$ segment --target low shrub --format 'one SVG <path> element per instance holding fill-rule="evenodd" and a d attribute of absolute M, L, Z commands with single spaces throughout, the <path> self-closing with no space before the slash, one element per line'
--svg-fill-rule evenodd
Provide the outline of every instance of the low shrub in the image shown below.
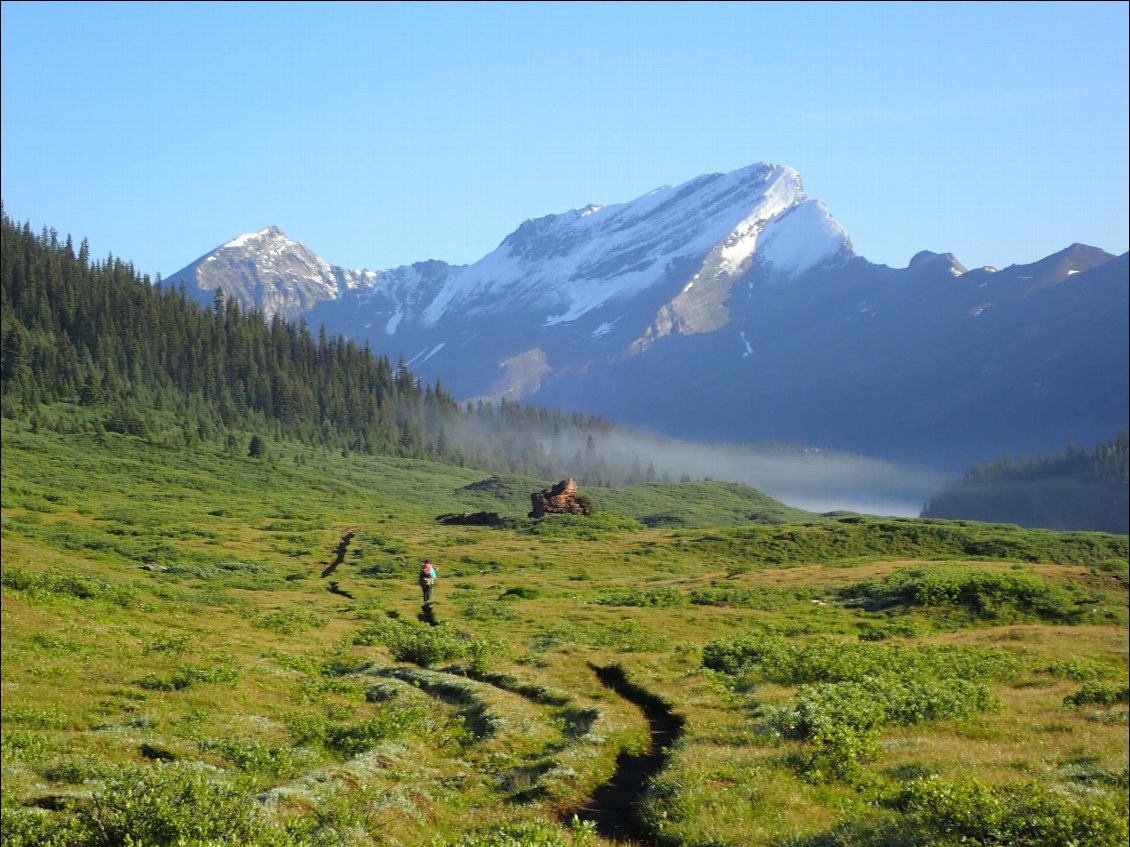
<path fill-rule="evenodd" d="M 1094 599 L 1077 590 L 1071 590 L 1048 582 L 1035 574 L 1012 571 L 996 571 L 957 565 L 940 564 L 929 567 L 901 569 L 880 579 L 864 581 L 841 589 L 840 594 L 845 599 L 867 598 L 869 602 L 880 608 L 892 606 L 953 607 L 963 608 L 975 617 L 993 620 L 1014 618 L 1020 615 L 1028 615 L 1052 622 L 1077 622 L 1083 614 L 1083 604 Z"/>
<path fill-rule="evenodd" d="M 687 597 L 680 591 L 674 588 L 666 587 L 661 588 L 628 590 L 616 592 L 599 598 L 595 601 L 598 605 L 641 607 L 675 607 L 686 606 L 688 602 Z"/>
<path fill-rule="evenodd" d="M 136 594 L 133 587 L 111 583 L 96 577 L 52 567 L 45 571 L 36 573 L 16 567 L 5 569 L 0 576 L 0 584 L 14 590 L 25 592 L 30 596 L 40 598 L 58 597 L 85 600 L 98 600 L 127 608 L 133 604 Z"/>
<path fill-rule="evenodd" d="M 76 758 L 70 757 L 45 766 L 40 771 L 45 781 L 52 783 L 80 784 L 89 780 L 98 779 L 104 774 L 105 768 L 92 758 Z"/>
<path fill-rule="evenodd" d="M 924 674 L 973 681 L 1009 681 L 1024 671 L 1024 662 L 1007 650 L 968 645 L 920 646 L 855 642 L 828 637 L 819 637 L 806 642 L 798 642 L 766 633 L 748 633 L 731 638 L 713 640 L 704 647 L 702 662 L 705 667 L 732 675 L 747 673 L 768 681 L 791 684 L 858 680 L 892 673 L 912 677 Z"/>
<path fill-rule="evenodd" d="M 1088 705 L 1112 706 L 1118 703 L 1130 703 L 1130 685 L 1123 683 L 1119 685 L 1096 681 L 1088 681 L 1083 683 L 1077 691 L 1064 698 L 1065 705 L 1077 706 Z"/>
<path fill-rule="evenodd" d="M 228 738 L 219 740 L 200 742 L 201 750 L 217 752 L 231 765 L 245 772 L 274 779 L 289 779 L 299 774 L 299 764 L 292 749 L 285 747 L 271 747 L 257 740 Z"/>
<path fill-rule="evenodd" d="M 476 639 L 463 635 L 448 625 L 432 626 L 397 619 L 372 623 L 352 636 L 351 641 L 355 645 L 383 644 L 397 661 L 408 662 L 424 667 L 429 667 L 442 662 L 469 658 L 479 666 L 504 651 L 501 644 L 485 639 Z"/>
<path fill-rule="evenodd" d="M 634 519 L 610 512 L 591 515 L 550 515 L 533 522 L 530 533 L 540 539 L 548 541 L 563 540 L 597 540 L 626 533 L 639 532 L 644 526 Z"/>
<path fill-rule="evenodd" d="M 517 586 L 506 589 L 498 599 L 534 599 L 542 596 L 542 591 L 536 587 L 528 586 Z"/>
<path fill-rule="evenodd" d="M 392 705 L 379 710 L 372 717 L 354 724 L 330 724 L 323 743 L 327 749 L 345 758 L 351 758 L 371 749 L 383 740 L 402 737 L 414 732 L 427 736 L 430 719 L 428 711 L 423 705 Z"/>
<path fill-rule="evenodd" d="M 367 719 L 354 723 L 337 722 L 324 715 L 301 712 L 293 712 L 284 716 L 283 721 L 295 745 L 318 746 L 343 758 L 351 758 L 371 749 L 383 740 L 398 738 L 413 732 L 423 735 L 431 734 L 432 721 L 427 709 L 421 705 L 404 705 L 393 703 L 379 709 Z"/>
<path fill-rule="evenodd" d="M 970 778 L 951 783 L 932 777 L 910 782 L 899 797 L 897 805 L 928 834 L 930 843 L 942 845 L 1087 845 L 1091 847 L 1114 847 L 1127 844 L 1128 831 L 1125 798 L 1119 803 L 1110 795 L 1091 793 L 1079 799 L 1040 782 L 998 787 Z"/>
<path fill-rule="evenodd" d="M 240 790 L 196 766 L 177 763 L 162 763 L 121 771 L 107 779 L 105 787 L 93 795 L 88 802 L 74 804 L 61 812 L 45 813 L 42 809 L 3 808 L 4 847 L 110 847 L 114 845 L 150 845 L 154 847 L 203 847 L 237 847 L 286 843 L 278 838 L 278 832 Z"/>
<path fill-rule="evenodd" d="M 595 646 L 613 648 L 623 652 L 644 652 L 661 650 L 667 645 L 667 639 L 661 635 L 631 619 L 626 619 L 609 624 L 594 626 L 581 632 L 578 640 Z"/>
<path fill-rule="evenodd" d="M 256 616 L 251 621 L 251 625 L 256 628 L 267 630 L 283 635 L 293 635 L 300 634 L 310 629 L 324 627 L 328 622 L 328 617 L 305 610 L 293 609 L 284 609 Z"/>
<path fill-rule="evenodd" d="M 692 589 L 689 595 L 690 603 L 694 605 L 704 605 L 731 606 L 769 611 L 780 609 L 810 600 L 816 596 L 816 592 L 809 589 L 800 588 L 788 589 L 778 589 L 762 587 L 730 586 L 712 586 Z"/>
<path fill-rule="evenodd" d="M 167 677 L 152 673 L 148 674 L 136 683 L 141 687 L 149 690 L 170 691 L 182 690 L 197 682 L 236 685 L 240 679 L 239 671 L 227 665 L 200 665 L 188 663 L 181 663 Z"/>
<path fill-rule="evenodd" d="M 550 822 L 540 821 L 529 821 L 501 824 L 465 833 L 455 840 L 447 840 L 437 843 L 437 847 L 590 847 L 596 843 L 596 828 L 594 822 L 583 822 L 575 819 L 568 829 Z"/>

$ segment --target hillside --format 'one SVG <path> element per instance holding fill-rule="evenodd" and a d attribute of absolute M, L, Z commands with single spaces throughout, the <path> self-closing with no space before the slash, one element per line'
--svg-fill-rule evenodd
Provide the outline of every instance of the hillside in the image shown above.
<path fill-rule="evenodd" d="M 86 410 L 70 422 L 82 432 L 124 432 L 161 442 L 222 444 L 232 451 L 282 438 L 348 452 L 430 460 L 507 472 L 550 476 L 570 475 L 589 483 L 644 482 L 646 461 L 625 444 L 631 433 L 601 418 L 503 401 L 459 406 L 438 380 L 426 384 L 405 365 L 321 328 L 316 334 L 306 323 L 271 319 L 220 294 L 204 309 L 188 299 L 183 289 L 160 288 L 121 258 L 92 259 L 85 241 L 78 247 L 46 227 L 38 234 L 3 215 L 0 224 L 0 345 L 0 391 L 6 416 L 39 422 L 41 408 L 54 403 L 73 404 Z"/>
<path fill-rule="evenodd" d="M 603 509 L 593 518 L 524 519 L 531 478 L 502 477 L 421 459 L 355 455 L 278 440 L 259 458 L 207 444 L 163 444 L 125 433 L 58 433 L 72 409 L 45 409 L 48 426 L 2 421 L 3 823 L 4 845 L 358 845 L 606 845 L 627 837 L 662 845 L 906 845 L 997 838 L 996 842 L 1123 844 L 1127 834 L 1127 537 L 1091 533 L 1057 533 L 983 524 L 838 515 L 759 525 L 724 516 L 771 506 L 723 484 L 651 485 L 594 492 Z M 443 525 L 438 515 L 484 508 L 509 518 L 497 528 Z M 413 574 L 425 555 L 441 569 L 435 603 L 422 607 Z M 630 785 L 628 770 L 649 775 L 643 795 L 623 797 L 602 787 L 614 776 Z M 647 515 L 670 514 L 682 525 L 645 527 Z M 649 726 L 665 743 L 649 748 Z"/>
<path fill-rule="evenodd" d="M 855 253 L 848 234 L 818 199 L 808 197 L 795 169 L 758 163 L 726 173 L 705 174 L 622 203 L 588 206 L 524 221 L 486 255 L 467 266 L 428 261 L 357 274 L 335 267 L 275 227 L 238 236 L 167 278 L 207 305 L 221 290 L 245 307 L 307 320 L 407 363 L 427 380 L 441 379 L 454 398 L 519 401 L 599 415 L 668 437 L 749 445 L 767 441 L 794 442 L 952 473 L 1003 455 L 1041 455 L 1070 443 L 1093 444 L 1128 423 L 1128 257 L 1076 242 L 1031 263 L 967 269 L 956 255 L 919 248 L 904 267 L 876 264 Z"/>
<path fill-rule="evenodd" d="M 691 475 L 674 485 L 630 452 L 607 458 L 624 433 L 603 419 L 508 403 L 455 405 L 443 387 L 344 339 L 247 311 L 223 297 L 202 310 L 177 291 L 155 289 L 129 265 L 3 218 L 0 506 L 2 835 L 4 847 L 377 847 L 594 847 L 613 844 L 909 847 L 925 843 L 1123 844 L 1127 836 L 1127 536 L 945 520 L 885 519 L 793 509 L 751 487 Z M 595 514 L 529 519 L 530 494 L 558 480 L 562 467 L 597 506 Z M 423 604 L 414 574 L 425 556 L 440 566 L 434 602 Z M 497 515 L 490 526 L 448 523 L 448 515 Z"/>
<path fill-rule="evenodd" d="M 971 468 L 961 480 L 950 481 L 926 506 L 922 517 L 957 518 L 1014 523 L 1020 526 L 1104 531 L 1125 534 L 1130 531 L 1130 495 L 1127 473 L 1129 455 L 1126 429 L 1089 450 L 1072 447 L 1057 455 L 1016 461 L 1008 458 Z"/>

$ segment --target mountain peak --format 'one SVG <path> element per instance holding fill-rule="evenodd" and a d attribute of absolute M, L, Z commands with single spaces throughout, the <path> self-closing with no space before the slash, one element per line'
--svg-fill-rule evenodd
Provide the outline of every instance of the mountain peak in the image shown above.
<path fill-rule="evenodd" d="M 166 279 L 167 284 L 185 283 L 186 289 L 205 302 L 219 289 L 245 307 L 261 309 L 269 318 L 277 314 L 289 319 L 305 314 L 321 301 L 338 299 L 345 290 L 373 284 L 377 276 L 373 272 L 346 270 L 330 264 L 301 244 L 292 240 L 277 226 L 271 225 L 261 230 L 237 236 Z"/>
<path fill-rule="evenodd" d="M 915 254 L 911 259 L 908 268 L 914 270 L 921 270 L 931 267 L 941 268 L 953 276 L 961 276 L 967 272 L 967 268 L 951 253 L 939 254 L 926 249 Z"/>
<path fill-rule="evenodd" d="M 235 249 L 243 247 L 254 241 L 263 240 L 274 240 L 281 239 L 289 241 L 287 237 L 279 227 L 272 225 L 264 229 L 256 232 L 241 235 L 227 242 L 217 249 L 221 250 L 226 249 Z"/>
<path fill-rule="evenodd" d="M 684 289 L 697 288 L 691 300 L 709 299 L 712 323 L 718 319 L 717 308 L 736 279 L 760 263 L 781 277 L 798 274 L 838 254 L 852 255 L 849 239 L 820 203 L 806 196 L 797 170 L 760 162 L 728 173 L 701 175 L 675 187 L 663 186 L 625 203 L 584 208 L 525 221 L 490 254 L 449 279 L 423 313 L 423 323 L 434 326 L 451 310 L 500 311 L 518 308 L 545 308 L 540 320 L 547 326 L 572 323 L 604 306 L 624 302 L 647 291 L 668 301 Z"/>

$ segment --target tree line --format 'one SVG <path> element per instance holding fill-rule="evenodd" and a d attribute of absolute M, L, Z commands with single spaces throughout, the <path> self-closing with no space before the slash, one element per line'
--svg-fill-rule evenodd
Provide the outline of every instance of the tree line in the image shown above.
<path fill-rule="evenodd" d="M 926 506 L 921 516 L 931 518 L 965 518 L 983 521 L 1013 523 L 1021 526 L 1070 529 L 1086 529 L 1123 534 L 1130 532 L 1130 486 L 1128 432 L 1122 428 L 1111 441 L 1105 441 L 1088 450 L 1072 445 L 1057 455 L 1015 461 L 1008 457 L 970 468 L 961 480 L 949 482 Z"/>
<path fill-rule="evenodd" d="M 598 447 L 601 437 L 620 428 L 601 418 L 506 401 L 459 404 L 439 381 L 425 385 L 404 365 L 344 337 L 247 308 L 218 291 L 212 304 L 201 307 L 183 289 L 155 283 L 119 257 L 92 258 L 86 239 L 78 246 L 46 226 L 36 234 L 28 223 L 18 225 L 2 210 L 0 346 L 0 395 L 4 416 L 41 422 L 55 403 L 83 409 L 82 427 L 155 439 L 248 444 L 250 452 L 262 454 L 271 437 L 344 451 L 434 460 L 463 466 L 549 478 L 571 476 L 586 484 L 620 484 L 642 481 L 652 472 L 638 460 L 611 464 Z"/>

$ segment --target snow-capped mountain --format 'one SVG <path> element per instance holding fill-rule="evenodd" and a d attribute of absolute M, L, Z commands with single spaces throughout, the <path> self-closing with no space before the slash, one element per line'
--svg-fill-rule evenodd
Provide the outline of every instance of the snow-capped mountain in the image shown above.
<path fill-rule="evenodd" d="M 849 240 L 819 201 L 808 200 L 795 170 L 769 165 L 757 165 L 727 174 L 705 175 L 676 188 L 663 187 L 626 205 L 595 206 L 525 222 L 484 260 L 453 272 L 421 315 L 421 324 L 436 325 L 450 310 L 480 312 L 539 311 L 543 326 L 577 322 L 607 304 L 623 303 L 670 280 L 672 268 L 682 266 L 694 271 L 681 278 L 685 302 L 712 302 L 757 260 L 782 274 L 797 273 L 836 256 L 852 254 Z"/>
<path fill-rule="evenodd" d="M 895 458 L 945 461 L 959 467 L 1006 453 L 1039 454 L 1109 438 L 1127 420 L 1127 260 L 1079 244 L 1032 265 L 968 270 L 951 254 L 920 251 L 903 270 L 872 264 L 854 253 L 849 237 L 820 201 L 807 197 L 796 170 L 760 163 L 731 173 L 706 175 L 617 205 L 591 206 L 524 222 L 486 257 L 466 267 L 431 261 L 380 271 L 343 271 L 271 228 L 235 239 L 168 278 L 208 302 L 218 287 L 247 306 L 319 324 L 405 362 L 425 380 L 439 379 L 458 399 L 524 400 L 597 414 L 671 435 L 742 442 L 772 439 L 826 446 Z"/>
<path fill-rule="evenodd" d="M 277 314 L 289 319 L 306 313 L 321 301 L 338 299 L 347 291 L 372 284 L 377 275 L 367 270 L 347 270 L 330 264 L 301 244 L 290 239 L 275 225 L 257 232 L 243 235 L 225 243 L 167 279 L 166 283 L 173 285 L 183 282 L 196 297 L 206 299 L 219 289 L 245 306 L 261 309 L 269 318 Z"/>

